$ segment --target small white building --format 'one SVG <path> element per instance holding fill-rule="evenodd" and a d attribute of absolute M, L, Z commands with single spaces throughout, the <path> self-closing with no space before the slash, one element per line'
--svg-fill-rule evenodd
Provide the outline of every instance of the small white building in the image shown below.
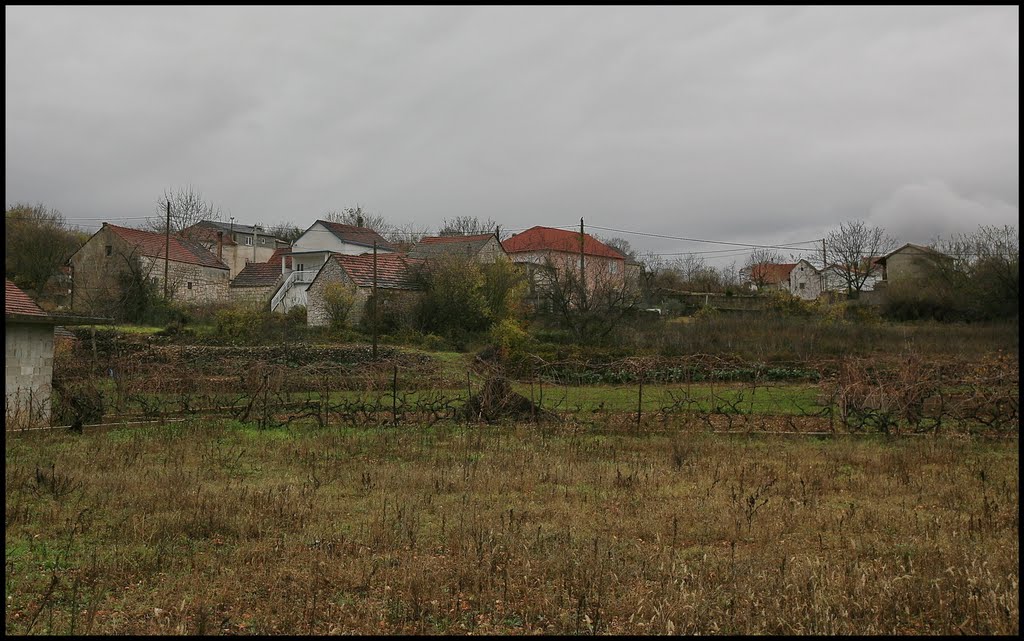
<path fill-rule="evenodd" d="M 801 259 L 794 265 L 789 274 L 788 285 L 788 290 L 792 295 L 804 300 L 816 300 L 822 292 L 823 278 L 820 271 L 805 259 Z"/>

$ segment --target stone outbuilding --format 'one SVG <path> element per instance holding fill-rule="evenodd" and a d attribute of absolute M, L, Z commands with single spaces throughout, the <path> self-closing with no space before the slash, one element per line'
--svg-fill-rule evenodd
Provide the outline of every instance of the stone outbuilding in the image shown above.
<path fill-rule="evenodd" d="M 510 258 L 494 233 L 464 236 L 430 236 L 422 238 L 408 253 L 409 259 L 428 260 L 446 256 L 464 256 L 482 264 L 487 264 L 502 260 L 506 261 Z"/>
<path fill-rule="evenodd" d="M 162 292 L 164 287 L 165 257 L 168 277 L 167 288 L 171 300 L 192 304 L 224 302 L 228 301 L 229 268 L 225 263 L 197 242 L 173 235 L 168 238 L 165 234 L 102 223 L 102 227 L 71 257 L 73 283 L 72 309 L 78 311 L 108 310 L 111 302 L 120 299 L 123 276 L 137 270 L 133 277 L 136 281 L 145 279 Z"/>
<path fill-rule="evenodd" d="M 55 332 L 55 326 L 88 323 L 105 323 L 106 319 L 59 316 L 46 313 L 23 291 L 10 280 L 5 279 L 5 427 L 9 430 L 48 425 L 50 421 Z"/>
<path fill-rule="evenodd" d="M 359 325 L 367 311 L 367 305 L 374 287 L 374 256 L 370 254 L 356 255 L 332 254 L 313 279 L 307 291 L 307 322 L 309 326 L 328 326 L 331 322 L 324 293 L 330 284 L 339 283 L 353 294 L 354 300 L 345 324 L 354 327 Z M 382 309 L 377 310 L 383 314 L 384 308 L 399 309 L 410 309 L 418 299 L 420 288 L 414 277 L 413 269 L 420 262 L 398 253 L 379 254 L 376 258 L 376 287 Z"/>

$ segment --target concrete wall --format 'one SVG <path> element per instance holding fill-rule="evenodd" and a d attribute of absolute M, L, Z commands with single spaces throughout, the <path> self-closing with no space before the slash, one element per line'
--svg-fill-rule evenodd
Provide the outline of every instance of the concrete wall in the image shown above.
<path fill-rule="evenodd" d="M 20 323 L 5 322 L 5 424 L 7 430 L 38 425 L 46 425 L 50 423 L 54 341 L 53 326 L 48 324 Z"/>

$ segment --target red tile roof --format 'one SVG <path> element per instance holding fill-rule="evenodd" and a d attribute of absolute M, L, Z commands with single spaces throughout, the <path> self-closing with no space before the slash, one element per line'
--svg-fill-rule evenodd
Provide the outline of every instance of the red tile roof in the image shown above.
<path fill-rule="evenodd" d="M 558 251 L 578 254 L 580 250 L 580 236 L 578 232 L 546 227 L 536 226 L 513 236 L 501 243 L 507 253 L 534 251 Z M 583 254 L 588 255 L 601 256 L 616 259 L 625 260 L 624 256 L 616 250 L 592 237 L 588 234 L 584 234 L 584 241 Z"/>
<path fill-rule="evenodd" d="M 368 247 L 372 247 L 375 240 L 378 248 L 390 251 L 395 251 L 395 248 L 391 245 L 375 231 L 369 228 L 343 224 L 322 220 L 315 221 L 321 224 L 330 231 L 338 238 L 344 242 Z"/>
<path fill-rule="evenodd" d="M 19 288 L 9 279 L 5 279 L 5 315 L 17 314 L 20 315 L 44 317 L 48 316 L 26 293 Z"/>
<path fill-rule="evenodd" d="M 778 284 L 789 279 L 790 272 L 797 264 L 777 264 L 763 263 L 751 267 L 751 280 L 768 284 Z"/>
<path fill-rule="evenodd" d="M 171 235 L 169 243 L 169 259 L 178 262 L 216 268 L 228 269 L 228 266 L 197 242 Z M 165 234 L 105 224 L 105 226 L 134 247 L 137 247 L 141 255 L 159 258 L 163 258 L 165 254 L 166 239 Z"/>
<path fill-rule="evenodd" d="M 282 255 L 287 254 L 291 251 L 291 247 L 282 247 L 275 249 L 268 261 L 266 262 L 276 264 L 280 269 Z M 284 256 L 285 260 L 285 266 L 291 269 L 292 263 L 292 257 L 290 256 Z"/>
<path fill-rule="evenodd" d="M 420 288 L 415 282 L 410 267 L 420 262 L 397 253 L 377 254 L 377 287 L 381 288 L 411 290 Z M 354 255 L 332 254 L 332 259 L 337 262 L 358 287 L 371 287 L 373 283 L 373 254 Z"/>

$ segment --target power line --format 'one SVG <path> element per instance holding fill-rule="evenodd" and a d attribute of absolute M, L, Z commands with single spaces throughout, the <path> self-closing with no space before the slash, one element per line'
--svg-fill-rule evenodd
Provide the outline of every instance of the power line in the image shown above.
<path fill-rule="evenodd" d="M 604 227 L 596 225 L 587 225 L 592 229 L 599 229 L 612 232 L 629 234 L 701 243 L 732 245 L 753 248 L 771 248 L 792 250 L 815 251 L 815 249 L 799 248 L 793 247 L 793 245 L 816 243 L 821 242 L 822 238 L 791 243 L 787 245 L 776 245 L 743 243 L 690 238 L 636 231 L 626 230 Z"/>

